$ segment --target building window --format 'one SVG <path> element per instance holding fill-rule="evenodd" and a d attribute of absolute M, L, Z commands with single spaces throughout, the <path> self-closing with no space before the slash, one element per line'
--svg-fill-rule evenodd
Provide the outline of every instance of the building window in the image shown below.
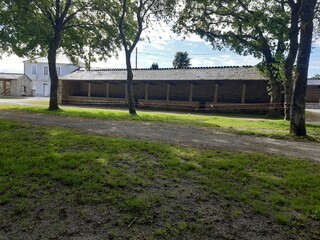
<path fill-rule="evenodd" d="M 44 66 L 44 75 L 49 75 L 49 70 L 48 66 Z"/>
<path fill-rule="evenodd" d="M 34 64 L 32 67 L 32 74 L 36 75 L 37 73 L 37 68 Z"/>
<path fill-rule="evenodd" d="M 60 76 L 61 74 L 61 67 L 57 67 L 57 75 Z"/>

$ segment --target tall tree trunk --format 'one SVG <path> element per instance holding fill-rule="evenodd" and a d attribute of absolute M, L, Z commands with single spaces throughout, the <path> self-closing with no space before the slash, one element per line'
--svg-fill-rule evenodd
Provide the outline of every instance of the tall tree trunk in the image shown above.
<path fill-rule="evenodd" d="M 133 75 L 131 63 L 131 55 L 138 42 L 140 39 L 141 34 L 143 30 L 143 25 L 144 19 L 146 12 L 142 12 L 144 8 L 145 8 L 148 1 L 146 1 L 140 0 L 136 2 L 137 6 L 136 19 L 137 17 L 137 30 L 134 36 L 134 40 L 133 40 L 132 44 L 128 44 L 123 27 L 124 27 L 125 15 L 126 17 L 127 9 L 127 0 L 123 0 L 122 7 L 122 15 L 121 15 L 118 28 L 120 32 L 120 37 L 125 50 L 126 59 L 127 73 L 127 92 L 129 112 L 130 114 L 135 115 L 137 114 L 136 111 L 133 90 Z M 149 7 L 149 8 L 153 5 L 154 5 L 156 1 L 154 0 Z"/>
<path fill-rule="evenodd" d="M 286 80 L 284 84 L 284 115 L 285 113 L 284 119 L 286 120 L 290 120 L 290 114 L 291 104 L 293 89 L 293 76 L 294 66 L 293 68 L 297 55 L 297 53 L 299 45 L 298 41 L 299 31 L 299 17 L 300 1 L 296 2 L 298 3 L 291 2 L 289 3 L 291 10 L 290 31 L 289 35 L 290 43 L 289 52 L 287 57 L 285 61 L 284 68 L 285 76 Z"/>
<path fill-rule="evenodd" d="M 269 82 L 270 90 L 269 88 L 270 98 L 270 106 L 267 115 L 272 118 L 280 118 L 282 114 L 282 109 L 281 105 L 282 101 L 281 88 L 282 82 L 279 75 L 279 63 L 275 57 L 278 56 L 282 56 L 284 49 L 283 45 L 283 41 L 279 41 L 276 52 L 276 55 L 277 56 L 272 56 L 272 52 L 267 39 L 264 36 L 261 30 L 257 27 L 259 34 L 261 38 L 262 48 L 262 52 L 265 59 L 263 66 L 265 72 L 269 78 Z"/>
<path fill-rule="evenodd" d="M 286 80 L 284 84 L 284 120 L 290 121 L 290 115 L 291 103 L 293 87 L 293 74 L 288 72 L 291 71 L 293 71 L 293 67 L 292 67 L 290 71 L 290 68 L 289 66 L 286 70 L 285 68 L 285 74 Z"/>
<path fill-rule="evenodd" d="M 282 103 L 281 105 L 282 99 L 282 93 L 281 88 L 282 90 L 282 84 L 271 77 L 270 86 L 270 107 L 267 115 L 272 118 L 280 118 L 282 115 Z"/>
<path fill-rule="evenodd" d="M 50 79 L 51 82 L 50 93 L 49 110 L 57 110 L 59 109 L 58 102 L 58 93 L 59 81 L 56 66 L 56 59 L 57 51 L 60 40 L 61 33 L 59 32 L 55 32 L 52 42 L 50 45 L 48 53 L 48 60 Z"/>
<path fill-rule="evenodd" d="M 296 78 L 294 84 L 293 94 L 292 98 L 290 120 L 290 132 L 297 136 L 306 136 L 305 117 L 305 100 L 307 84 L 308 71 L 312 40 L 313 30 L 313 26 L 314 10 L 317 0 L 302 0 L 300 11 L 300 16 L 301 20 L 300 27 L 300 43 L 297 64 L 297 71 Z"/>
<path fill-rule="evenodd" d="M 137 114 L 136 111 L 134 98 L 133 87 L 133 75 L 131 63 L 131 53 L 130 51 L 126 51 L 126 57 L 127 75 L 127 93 L 129 112 L 131 115 L 135 115 Z"/>

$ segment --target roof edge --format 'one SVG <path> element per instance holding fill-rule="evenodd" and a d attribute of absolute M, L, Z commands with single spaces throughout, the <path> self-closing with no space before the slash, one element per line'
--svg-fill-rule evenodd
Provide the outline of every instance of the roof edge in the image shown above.
<path fill-rule="evenodd" d="M 27 74 L 21 73 L 14 73 L 10 72 L 12 73 L 0 72 L 0 74 L 13 75 L 21 75 L 22 76 Z"/>
<path fill-rule="evenodd" d="M 177 68 L 160 68 L 156 69 L 148 68 L 138 68 L 136 69 L 134 68 L 131 70 L 136 71 L 153 71 L 172 70 L 180 70 L 199 69 L 213 69 L 232 68 L 252 68 L 255 66 L 249 65 L 245 65 L 241 66 L 213 66 L 199 67 L 195 67 Z M 80 69 L 79 71 L 101 71 L 125 71 L 128 69 L 124 68 L 93 68 L 90 70 Z"/>

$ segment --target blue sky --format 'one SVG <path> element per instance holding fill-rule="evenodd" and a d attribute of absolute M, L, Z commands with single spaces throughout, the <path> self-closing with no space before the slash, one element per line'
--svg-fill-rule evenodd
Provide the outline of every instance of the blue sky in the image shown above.
<path fill-rule="evenodd" d="M 226 49 L 222 51 L 214 51 L 211 46 L 197 36 L 193 35 L 189 36 L 184 40 L 170 32 L 168 29 L 162 29 L 160 30 L 154 31 L 143 37 L 150 40 L 139 41 L 138 46 L 138 68 L 149 68 L 153 62 L 157 62 L 160 67 L 172 67 L 172 63 L 174 56 L 177 51 L 187 51 L 191 60 L 192 67 L 209 66 L 231 66 L 254 65 L 261 61 L 251 56 L 241 56 Z M 6 72 L 23 73 L 23 66 L 22 61 L 26 59 L 15 56 L 2 56 L 2 60 L 0 60 L 0 72 Z M 309 70 L 309 78 L 320 73 L 320 43 L 316 42 L 314 45 L 311 56 Z M 112 58 L 104 62 L 93 63 L 92 67 L 113 68 L 125 68 L 125 58 L 123 52 L 119 52 L 118 58 Z M 132 57 L 132 65 L 135 66 L 135 52 Z"/>

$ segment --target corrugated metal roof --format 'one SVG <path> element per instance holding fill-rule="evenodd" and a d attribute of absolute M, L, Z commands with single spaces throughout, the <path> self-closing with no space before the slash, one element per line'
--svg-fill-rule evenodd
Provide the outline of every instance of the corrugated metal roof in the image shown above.
<path fill-rule="evenodd" d="M 16 80 L 21 77 L 25 75 L 23 74 L 7 73 L 0 73 L 0 79 L 2 80 L 6 79 L 4 80 Z"/>
<path fill-rule="evenodd" d="M 154 70 L 148 69 L 143 69 L 133 70 L 134 80 L 155 81 L 186 81 L 209 80 L 267 80 L 267 78 L 261 75 L 258 70 L 254 67 L 250 66 L 243 66 L 241 67 L 212 67 L 196 68 L 174 69 L 171 68 Z M 94 80 L 117 81 L 121 81 L 126 80 L 127 74 L 126 69 L 104 69 L 106 70 L 84 71 L 77 71 L 68 75 L 62 77 L 61 80 Z"/>

